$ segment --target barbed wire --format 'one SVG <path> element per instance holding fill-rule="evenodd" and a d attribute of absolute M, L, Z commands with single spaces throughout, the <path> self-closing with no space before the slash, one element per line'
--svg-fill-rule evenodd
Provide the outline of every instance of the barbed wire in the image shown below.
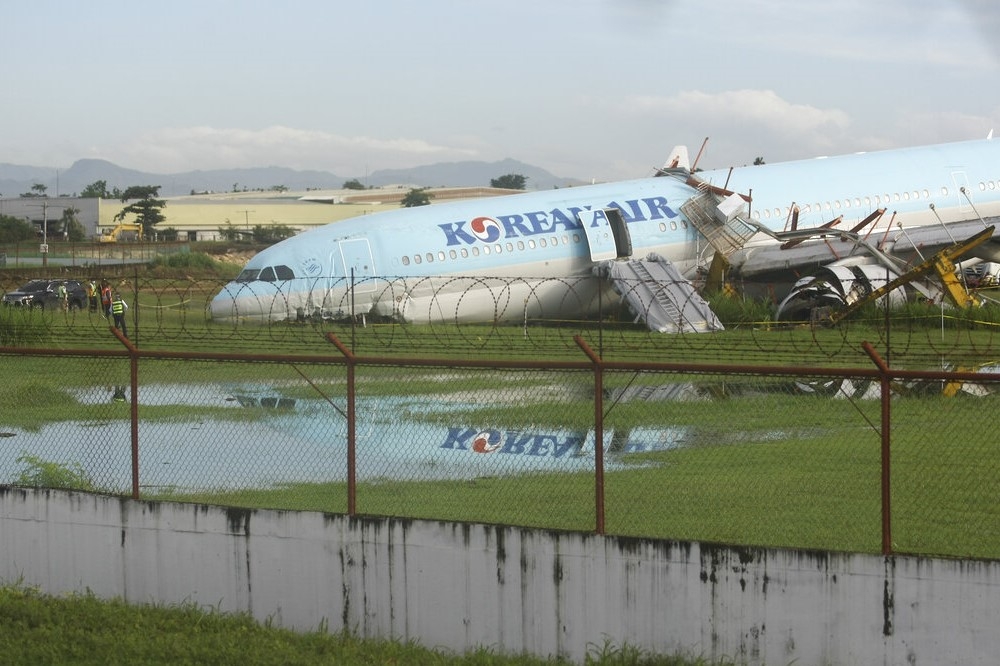
<path fill-rule="evenodd" d="M 210 345 L 214 347 L 313 350 L 327 345 L 324 338 L 329 331 L 372 352 L 443 354 L 579 355 L 573 336 L 583 334 L 605 355 L 712 360 L 737 357 L 744 362 L 865 362 L 859 343 L 864 338 L 898 362 L 970 364 L 987 363 L 1000 355 L 1000 308 L 989 299 L 982 308 L 964 310 L 919 304 L 886 313 L 874 306 L 832 326 L 813 321 L 778 322 L 772 318 L 773 302 L 729 296 L 712 296 L 709 303 L 724 330 L 702 333 L 688 331 L 683 313 L 676 321 L 675 332 L 652 331 L 644 322 L 658 316 L 629 305 L 627 296 L 640 288 L 651 291 L 647 308 L 658 307 L 658 298 L 677 294 L 676 284 L 620 280 L 616 293 L 599 277 L 553 278 L 458 276 L 413 278 L 322 278 L 264 285 L 258 282 L 241 284 L 215 278 L 167 278 L 143 276 L 136 271 L 131 277 L 111 277 L 116 288 L 127 295 L 130 334 L 139 345 Z M 45 330 L 58 345 L 115 344 L 107 332 L 110 320 L 100 307 L 57 311 L 6 306 L 4 312 L 9 330 Z M 680 314 L 701 297 L 693 291 L 675 306 Z"/>

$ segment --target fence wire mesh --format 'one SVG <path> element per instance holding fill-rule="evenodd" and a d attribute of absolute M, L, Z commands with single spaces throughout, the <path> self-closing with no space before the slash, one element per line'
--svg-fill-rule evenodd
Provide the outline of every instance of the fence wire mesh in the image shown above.
<path fill-rule="evenodd" d="M 997 375 L 898 377 L 891 382 L 889 467 L 883 467 L 883 405 L 880 381 L 868 374 L 722 372 L 688 369 L 603 368 L 599 394 L 593 367 L 506 367 L 496 364 L 410 363 L 386 359 L 349 368 L 343 358 L 291 360 L 129 357 L 120 352 L 3 354 L 0 382 L 0 483 L 129 495 L 136 480 L 140 497 L 241 506 L 348 512 L 353 491 L 356 513 L 591 531 L 603 522 L 603 532 L 630 536 L 870 552 L 880 551 L 883 508 L 889 511 L 893 552 L 998 558 L 1000 458 L 989 416 L 997 402 Z M 133 460 L 133 359 L 137 364 L 135 440 L 137 457 Z M 888 482 L 888 505 L 883 507 L 883 482 Z"/>
<path fill-rule="evenodd" d="M 613 433 L 609 451 L 613 454 L 606 479 L 608 531 L 625 534 L 765 545 L 796 543 L 800 547 L 872 551 L 879 548 L 880 520 L 880 444 L 878 384 L 846 378 L 643 372 L 619 372 L 606 375 L 607 398 L 605 427 Z"/>
<path fill-rule="evenodd" d="M 1000 558 L 999 456 L 991 427 L 997 391 L 996 374 L 956 375 L 996 371 L 986 360 L 999 354 L 995 327 L 975 314 L 929 313 L 935 320 L 872 318 L 828 328 L 726 320 L 725 335 L 659 334 L 624 318 L 621 304 L 599 302 L 599 319 L 586 321 L 409 325 L 394 321 L 313 317 L 260 326 L 212 321 L 209 303 L 225 281 L 147 277 L 122 271 L 112 277 L 116 288 L 130 294 L 129 337 L 141 352 L 124 350 L 100 308 L 3 308 L 0 335 L 0 367 L 0 484 L 77 489 L 183 501 L 496 523 L 742 544 L 877 552 L 883 548 L 883 511 L 888 511 L 892 552 Z M 918 376 L 893 371 L 888 431 L 883 428 L 882 386 L 859 341 L 871 340 L 897 368 L 945 368 Z M 573 338 L 580 331 L 605 364 L 599 377 Z M 326 340 L 335 333 L 358 358 L 354 367 Z M 758 373 L 744 363 L 777 364 L 795 362 L 795 372 L 779 366 Z M 132 363 L 139 373 L 133 402 Z M 829 370 L 831 363 L 865 370 Z"/>

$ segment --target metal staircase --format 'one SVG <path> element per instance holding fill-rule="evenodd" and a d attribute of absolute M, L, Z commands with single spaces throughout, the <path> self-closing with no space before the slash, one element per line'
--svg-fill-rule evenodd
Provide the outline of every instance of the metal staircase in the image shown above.
<path fill-rule="evenodd" d="M 612 282 L 615 291 L 622 295 L 636 317 L 636 321 L 644 321 L 650 330 L 659 332 L 682 333 L 698 333 L 724 330 L 723 326 L 709 306 L 696 292 L 693 285 L 668 261 L 652 254 L 645 260 L 611 261 L 606 264 L 607 276 Z"/>
<path fill-rule="evenodd" d="M 680 206 L 681 211 L 692 225 L 702 234 L 713 248 L 727 259 L 735 252 L 741 249 L 751 237 L 757 233 L 757 228 L 747 223 L 739 213 L 720 219 L 720 204 L 724 203 L 714 193 L 699 188 L 700 192 Z"/>

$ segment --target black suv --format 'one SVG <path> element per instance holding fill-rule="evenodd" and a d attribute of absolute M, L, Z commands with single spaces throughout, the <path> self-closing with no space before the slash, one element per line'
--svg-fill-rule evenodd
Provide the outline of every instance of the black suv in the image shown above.
<path fill-rule="evenodd" d="M 6 307 L 10 305 L 56 309 L 60 308 L 58 289 L 60 285 L 65 285 L 67 293 L 68 307 L 86 309 L 88 300 L 86 288 L 78 280 L 32 280 L 16 290 L 6 293 L 3 297 L 3 303 Z"/>

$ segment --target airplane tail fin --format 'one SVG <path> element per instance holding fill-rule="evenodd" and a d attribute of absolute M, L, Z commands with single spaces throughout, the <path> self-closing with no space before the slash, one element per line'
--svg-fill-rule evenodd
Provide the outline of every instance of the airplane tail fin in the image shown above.
<path fill-rule="evenodd" d="M 690 164 L 687 146 L 679 145 L 673 148 L 668 158 L 662 168 L 663 170 L 674 169 L 681 169 L 690 170 Z"/>

